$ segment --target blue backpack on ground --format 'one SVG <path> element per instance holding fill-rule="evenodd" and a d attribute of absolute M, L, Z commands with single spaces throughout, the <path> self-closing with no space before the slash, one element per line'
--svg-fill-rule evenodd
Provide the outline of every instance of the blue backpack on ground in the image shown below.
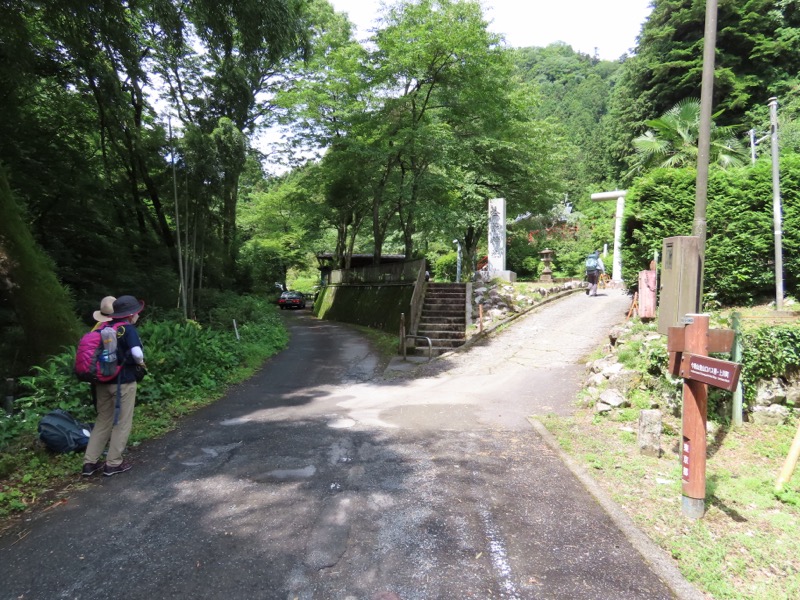
<path fill-rule="evenodd" d="M 49 450 L 59 453 L 67 453 L 85 449 L 88 443 L 92 425 L 80 423 L 67 411 L 60 409 L 56 409 L 42 417 L 38 425 L 39 438 Z"/>

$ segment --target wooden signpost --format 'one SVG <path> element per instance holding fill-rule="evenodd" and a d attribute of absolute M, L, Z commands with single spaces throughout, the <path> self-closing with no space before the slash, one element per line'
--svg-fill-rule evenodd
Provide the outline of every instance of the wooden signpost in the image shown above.
<path fill-rule="evenodd" d="M 731 352 L 735 331 L 724 329 L 709 330 L 709 316 L 705 314 L 691 314 L 684 317 L 683 326 L 669 327 L 667 344 L 670 371 L 674 377 L 683 377 L 682 470 L 682 513 L 691 518 L 701 518 L 705 512 L 707 405 L 707 384 L 731 391 L 736 387 L 741 370 L 741 364 L 709 357 L 709 353 Z"/>

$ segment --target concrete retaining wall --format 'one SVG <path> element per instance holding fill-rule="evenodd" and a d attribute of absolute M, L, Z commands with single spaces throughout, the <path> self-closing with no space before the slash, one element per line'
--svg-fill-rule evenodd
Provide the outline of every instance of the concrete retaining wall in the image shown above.
<path fill-rule="evenodd" d="M 399 333 L 401 312 L 405 314 L 407 324 L 410 317 L 414 282 L 401 284 L 329 285 L 322 289 L 314 305 L 314 314 L 320 318 L 367 326 L 394 334 Z"/>

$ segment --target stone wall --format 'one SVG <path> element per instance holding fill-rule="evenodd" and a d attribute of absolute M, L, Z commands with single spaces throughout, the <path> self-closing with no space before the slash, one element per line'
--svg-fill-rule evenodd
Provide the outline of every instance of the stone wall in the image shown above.
<path fill-rule="evenodd" d="M 406 315 L 407 323 L 410 316 L 412 299 L 414 288 L 413 284 L 364 284 L 360 285 L 329 285 L 322 289 L 314 305 L 314 314 L 322 319 L 328 319 L 365 326 L 385 331 L 392 334 L 399 334 L 401 312 Z"/>
<path fill-rule="evenodd" d="M 584 404 L 595 408 L 597 413 L 602 414 L 630 406 L 628 399 L 631 391 L 637 388 L 653 393 L 651 407 L 661 409 L 680 417 L 682 400 L 682 380 L 665 374 L 654 375 L 628 369 L 618 359 L 619 351 L 632 341 L 641 341 L 645 348 L 649 346 L 666 345 L 665 337 L 655 332 L 632 332 L 633 321 L 612 329 L 609 334 L 609 344 L 605 347 L 606 355 L 587 364 L 588 371 L 584 387 Z M 755 401 L 745 409 L 744 418 L 755 423 L 779 425 L 786 422 L 794 407 L 800 406 L 800 373 L 786 373 L 783 377 L 757 381 Z M 720 409 L 720 417 L 730 418 L 730 403 L 726 402 Z M 661 386 L 653 385 L 656 379 L 660 380 Z M 653 392 L 654 388 L 661 388 L 661 393 Z"/>

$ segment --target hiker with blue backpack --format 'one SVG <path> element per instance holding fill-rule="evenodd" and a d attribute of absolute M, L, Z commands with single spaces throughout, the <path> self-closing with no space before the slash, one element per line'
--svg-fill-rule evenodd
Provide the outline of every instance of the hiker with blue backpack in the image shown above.
<path fill-rule="evenodd" d="M 104 321 L 97 319 L 100 325 L 84 336 L 79 343 L 76 359 L 76 374 L 83 380 L 92 382 L 96 388 L 97 404 L 97 418 L 85 451 L 82 475 L 89 476 L 101 470 L 106 477 L 130 470 L 131 464 L 123 460 L 123 455 L 132 426 L 137 384 L 143 373 L 145 364 L 142 343 L 135 325 L 145 303 L 129 295 L 122 295 L 112 302 L 113 312 L 100 314 Z M 100 457 L 108 444 L 108 449 L 105 462 Z"/>
<path fill-rule="evenodd" d="M 597 296 L 597 287 L 600 275 L 605 272 L 605 268 L 601 258 L 600 257 L 600 251 L 597 250 L 588 255 L 585 264 L 586 279 L 589 284 L 589 288 L 586 289 L 586 294 L 590 296 Z"/>

